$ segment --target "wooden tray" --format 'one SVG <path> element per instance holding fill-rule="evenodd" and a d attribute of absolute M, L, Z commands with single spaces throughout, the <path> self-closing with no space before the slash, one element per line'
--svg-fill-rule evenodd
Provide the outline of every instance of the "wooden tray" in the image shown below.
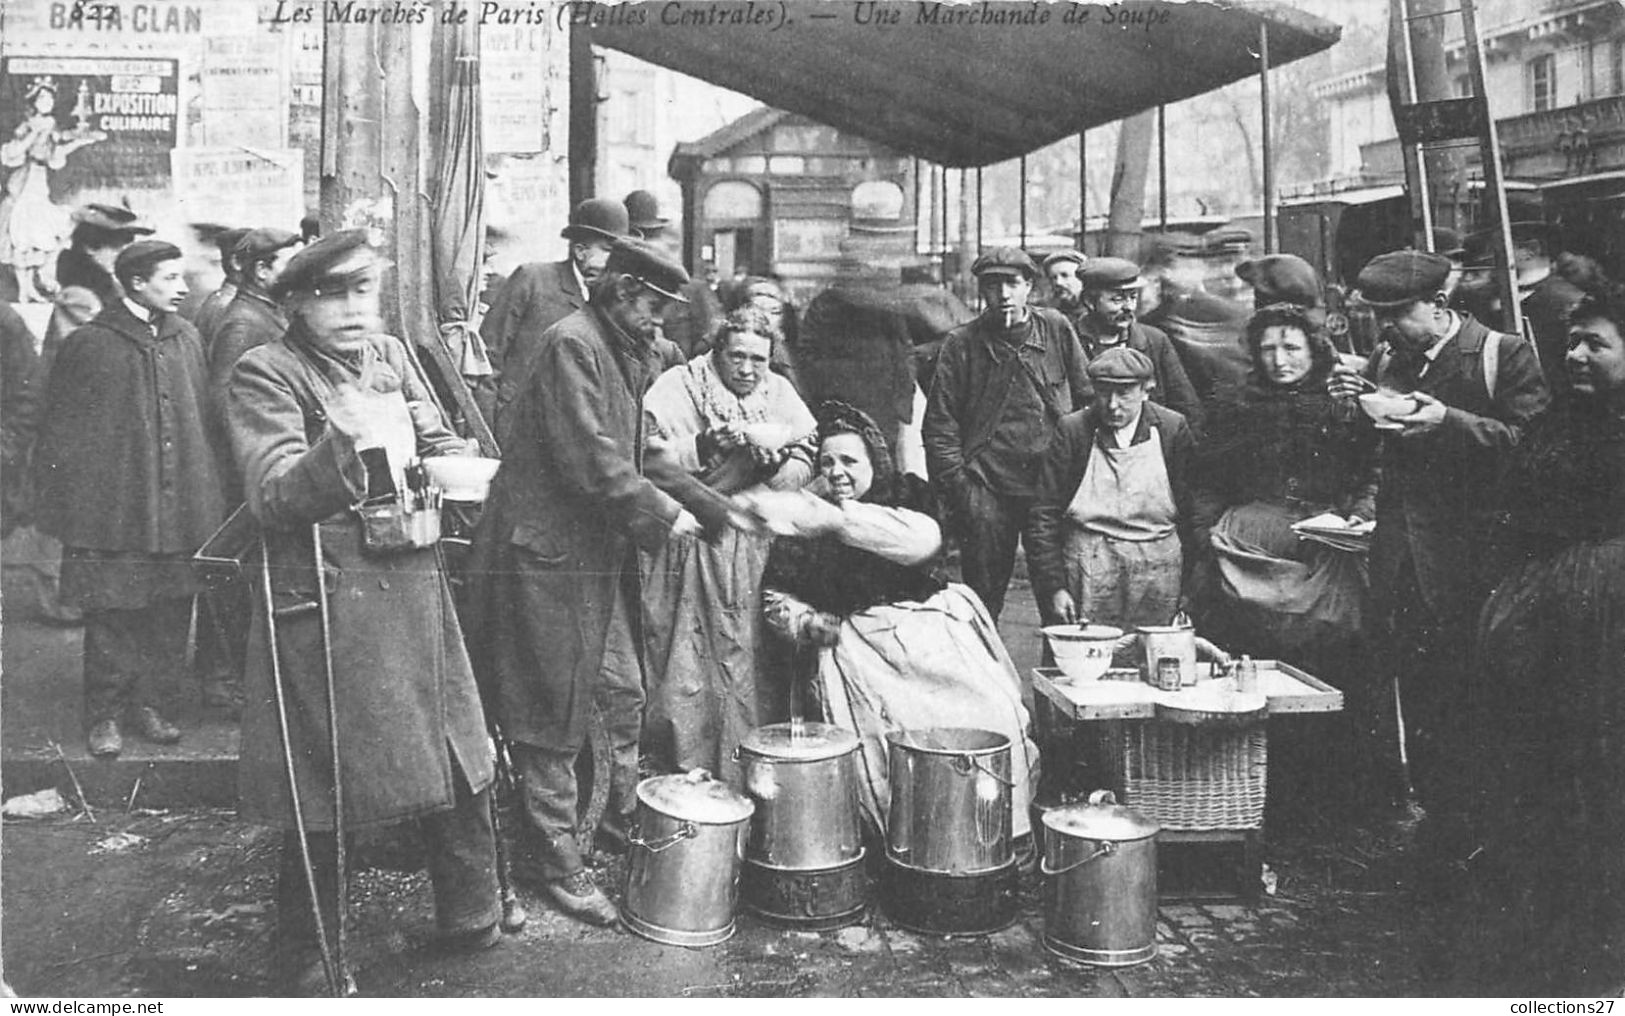
<path fill-rule="evenodd" d="M 1071 682 L 1056 668 L 1039 667 L 1033 670 L 1034 692 L 1044 696 L 1069 718 L 1081 721 L 1155 718 L 1158 701 L 1177 707 L 1180 693 L 1164 693 L 1143 682 L 1138 669 L 1112 669 L 1096 682 Z M 1335 712 L 1343 710 L 1343 692 L 1292 665 L 1278 661 L 1258 660 L 1259 690 L 1266 695 L 1269 715 Z M 1233 678 L 1225 677 L 1211 680 L 1233 683 Z"/>

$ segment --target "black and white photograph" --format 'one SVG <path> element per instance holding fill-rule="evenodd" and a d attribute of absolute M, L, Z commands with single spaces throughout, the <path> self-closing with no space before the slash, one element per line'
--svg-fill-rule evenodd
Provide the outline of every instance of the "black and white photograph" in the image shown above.
<path fill-rule="evenodd" d="M 1497 999 L 1513 1013 L 1608 1014 L 1625 991 L 1625 2 L 1597 0 L 0 0 L 0 995 L 76 1010 L 110 998 L 150 1013 L 208 998 L 726 998 Z"/>

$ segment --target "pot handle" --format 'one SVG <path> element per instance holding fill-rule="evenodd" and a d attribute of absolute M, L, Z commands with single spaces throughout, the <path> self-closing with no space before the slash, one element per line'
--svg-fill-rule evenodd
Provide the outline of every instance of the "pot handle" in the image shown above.
<path fill-rule="evenodd" d="M 1016 780 L 1003 777 L 982 763 L 979 758 L 969 753 L 954 756 L 951 764 L 955 771 L 963 776 L 979 771 L 987 775 L 1004 786 L 1013 788 Z"/>
<path fill-rule="evenodd" d="M 1099 858 L 1116 852 L 1117 843 L 1113 841 L 1102 841 L 1091 854 L 1060 868 L 1052 868 L 1049 864 L 1047 858 L 1040 861 L 1040 871 L 1043 875 L 1052 876 L 1065 874 Z"/>
<path fill-rule="evenodd" d="M 683 840 L 696 837 L 698 833 L 697 825 L 684 819 L 675 832 L 654 840 L 646 840 L 642 838 L 640 829 L 634 829 L 628 837 L 629 844 L 644 847 L 652 853 L 658 853 L 670 848 Z"/>

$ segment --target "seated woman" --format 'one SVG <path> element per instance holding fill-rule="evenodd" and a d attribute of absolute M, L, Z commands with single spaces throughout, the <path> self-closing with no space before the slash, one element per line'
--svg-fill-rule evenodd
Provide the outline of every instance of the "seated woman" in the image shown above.
<path fill-rule="evenodd" d="M 1625 959 L 1625 756 L 1625 291 L 1594 291 L 1571 312 L 1566 369 L 1571 391 L 1531 427 L 1512 466 L 1501 541 L 1511 563 L 1481 614 L 1477 648 L 1480 677 L 1470 711 L 1477 756 L 1462 771 L 1478 775 L 1483 856 L 1476 860 L 1503 939 L 1470 947 L 1484 965 L 1473 985 L 1503 992 L 1617 990 Z"/>
<path fill-rule="evenodd" d="M 1243 389 L 1213 409 L 1208 438 L 1197 454 L 1195 503 L 1197 544 L 1212 551 L 1199 606 L 1204 629 L 1225 648 L 1256 655 L 1295 658 L 1318 647 L 1323 658 L 1346 654 L 1361 621 L 1361 601 L 1367 584 L 1363 556 L 1299 538 L 1292 524 L 1328 512 L 1350 522 L 1373 520 L 1376 483 L 1376 433 L 1353 418 L 1359 409 L 1334 399 L 1326 392 L 1326 379 L 1337 359 L 1334 347 L 1301 307 L 1278 303 L 1258 310 L 1244 333 L 1252 366 Z"/>
<path fill-rule="evenodd" d="M 824 402 L 820 412 L 819 478 L 808 488 L 822 498 L 806 497 L 787 528 L 796 534 L 776 541 L 764 580 L 767 617 L 771 628 L 806 650 L 798 662 L 813 673 L 814 694 L 827 721 L 857 733 L 861 743 L 863 806 L 874 828 L 883 831 L 890 800 L 886 735 L 890 731 L 931 727 L 969 727 L 995 731 L 1010 739 L 1013 779 L 1013 835 L 1029 833 L 1029 781 L 1037 765 L 1037 748 L 1027 735 L 1028 723 L 1017 673 L 984 606 L 966 586 L 944 584 L 933 568 L 943 542 L 922 481 L 895 471 L 890 448 L 872 418 L 845 404 Z"/>
<path fill-rule="evenodd" d="M 711 540 L 676 538 L 643 559 L 643 629 L 648 685 L 643 743 L 663 770 L 683 771 L 699 766 L 737 784 L 738 768 L 733 752 L 752 728 L 786 713 L 779 682 L 767 683 L 758 664 L 762 576 L 772 538 L 767 535 L 729 529 Z M 748 306 L 733 311 L 718 331 L 713 350 L 660 376 L 644 398 L 646 454 L 659 457 L 724 496 L 763 489 L 797 490 L 812 478 L 817 422 L 786 378 L 769 369 L 774 350 L 784 343 L 776 321 L 763 310 Z"/>

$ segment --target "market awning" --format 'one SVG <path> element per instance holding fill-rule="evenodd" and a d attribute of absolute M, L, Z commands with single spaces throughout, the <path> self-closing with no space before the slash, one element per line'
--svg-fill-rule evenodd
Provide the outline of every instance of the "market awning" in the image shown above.
<path fill-rule="evenodd" d="M 591 28 L 593 42 L 738 92 L 942 165 L 969 168 L 1008 160 L 1090 128 L 1157 106 L 1196 96 L 1258 72 L 1261 25 L 1267 25 L 1272 67 L 1324 50 L 1340 38 L 1341 27 L 1277 3 L 1134 1 L 1109 4 L 979 2 L 778 2 L 774 0 L 665 0 L 604 8 L 611 13 Z"/>

